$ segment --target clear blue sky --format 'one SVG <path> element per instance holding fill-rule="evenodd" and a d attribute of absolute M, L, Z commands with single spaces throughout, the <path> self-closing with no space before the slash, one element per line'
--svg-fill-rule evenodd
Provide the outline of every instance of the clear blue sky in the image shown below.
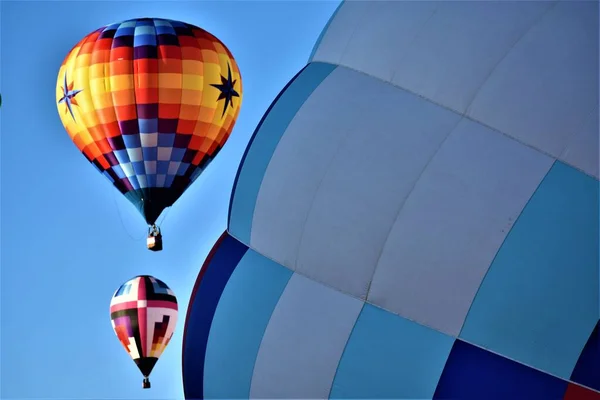
<path fill-rule="evenodd" d="M 131 2 L 43 1 L 0 1 L 1 53 L 1 182 L 1 398 L 88 399 L 170 399 L 183 397 L 181 381 L 181 342 L 187 302 L 197 273 L 213 242 L 224 229 L 231 186 L 243 150 L 261 116 L 282 87 L 305 64 L 318 35 L 337 6 L 339 1 L 320 2 L 298 1 Z M 96 28 L 116 21 L 145 16 L 182 20 L 202 27 L 219 37 L 236 57 L 243 76 L 244 100 L 239 118 L 230 140 L 215 161 L 169 211 L 162 226 L 165 251 L 153 254 L 145 249 L 146 226 L 141 216 L 87 161 L 74 146 L 60 123 L 55 104 L 56 73 L 64 57 L 76 42 Z M 180 315 L 175 336 L 152 373 L 152 390 L 141 390 L 141 375 L 118 341 L 109 321 L 109 301 L 116 287 L 137 274 L 151 274 L 166 282 L 179 297 Z"/>

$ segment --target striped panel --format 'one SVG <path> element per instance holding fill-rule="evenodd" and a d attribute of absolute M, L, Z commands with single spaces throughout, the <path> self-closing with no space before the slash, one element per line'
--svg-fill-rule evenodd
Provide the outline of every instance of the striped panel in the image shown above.
<path fill-rule="evenodd" d="M 250 394 L 250 386 L 257 353 L 273 311 L 292 274 L 291 271 L 249 249 L 240 261 L 223 291 L 212 322 L 208 339 L 204 370 L 204 397 L 209 398 L 248 398 Z"/>
<path fill-rule="evenodd" d="M 223 291 L 231 275 L 246 252 L 248 248 L 230 236 L 224 233 L 212 249 L 201 269 L 191 295 L 185 324 L 182 351 L 182 369 L 184 392 L 186 399 L 203 399 L 204 385 L 204 372 L 206 348 L 213 318 Z"/>
<path fill-rule="evenodd" d="M 216 398 L 443 398 L 477 399 L 484 398 L 550 398 L 574 400 L 597 399 L 600 393 L 572 383 L 462 340 L 456 341 L 451 337 L 369 304 L 363 306 L 361 301 L 288 270 L 256 253 L 224 233 L 209 256 L 200 274 L 190 302 L 183 346 L 184 388 L 187 399 Z M 598 387 L 598 335 L 596 327 L 582 350 L 571 378 L 575 382 L 593 388 Z"/>

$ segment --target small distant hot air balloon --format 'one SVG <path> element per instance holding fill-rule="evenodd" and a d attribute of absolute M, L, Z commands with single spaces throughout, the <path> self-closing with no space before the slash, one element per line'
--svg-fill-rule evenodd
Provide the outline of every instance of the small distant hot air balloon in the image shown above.
<path fill-rule="evenodd" d="M 110 317 L 113 328 L 118 338 L 143 375 L 143 388 L 150 388 L 149 376 L 156 363 L 171 339 L 177 322 L 178 308 L 176 297 L 171 289 L 163 282 L 151 276 L 142 275 L 131 279 L 120 286 L 113 296 L 110 305 Z"/>
<path fill-rule="evenodd" d="M 148 248 L 155 251 L 162 249 L 162 236 L 156 222 L 162 211 L 173 204 L 214 158 L 227 140 L 238 116 L 242 99 L 242 84 L 239 68 L 231 53 L 219 39 L 200 28 L 183 22 L 153 18 L 139 18 L 109 25 L 96 30 L 85 37 L 68 53 L 59 70 L 56 91 L 57 106 L 62 123 L 76 146 L 93 165 L 138 209 L 149 225 Z"/>

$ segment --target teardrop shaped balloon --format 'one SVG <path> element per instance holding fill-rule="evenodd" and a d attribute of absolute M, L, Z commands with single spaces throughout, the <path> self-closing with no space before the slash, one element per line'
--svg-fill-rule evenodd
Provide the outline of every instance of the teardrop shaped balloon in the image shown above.
<path fill-rule="evenodd" d="M 144 377 L 143 388 L 150 388 L 149 376 L 156 363 L 171 339 L 175 329 L 178 315 L 178 307 L 177 300 L 172 290 L 163 282 L 151 276 L 143 275 L 132 278 L 120 286 L 113 296 L 110 305 L 110 315 L 112 326 L 120 342 L 136 364 Z"/>
<path fill-rule="evenodd" d="M 56 101 L 61 121 L 76 146 L 91 163 L 128 199 L 132 202 L 152 228 L 163 210 L 173 204 L 202 172 L 223 146 L 230 135 L 239 113 L 242 99 L 242 84 L 239 68 L 231 53 L 221 41 L 203 29 L 183 22 L 154 18 L 139 18 L 109 25 L 96 30 L 85 37 L 70 51 L 60 67 L 56 88 Z"/>

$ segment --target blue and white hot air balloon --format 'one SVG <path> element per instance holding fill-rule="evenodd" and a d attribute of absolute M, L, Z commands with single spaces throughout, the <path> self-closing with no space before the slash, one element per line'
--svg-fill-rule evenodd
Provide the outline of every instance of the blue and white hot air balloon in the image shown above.
<path fill-rule="evenodd" d="M 598 59 L 598 2 L 558 1 L 528 2 L 391 1 L 387 2 L 343 2 L 323 32 L 306 67 L 284 88 L 258 126 L 240 166 L 231 199 L 228 230 L 217 243 L 202 268 L 191 299 L 185 329 L 183 368 L 186 398 L 342 398 L 569 399 L 600 398 L 599 280 Z"/>

